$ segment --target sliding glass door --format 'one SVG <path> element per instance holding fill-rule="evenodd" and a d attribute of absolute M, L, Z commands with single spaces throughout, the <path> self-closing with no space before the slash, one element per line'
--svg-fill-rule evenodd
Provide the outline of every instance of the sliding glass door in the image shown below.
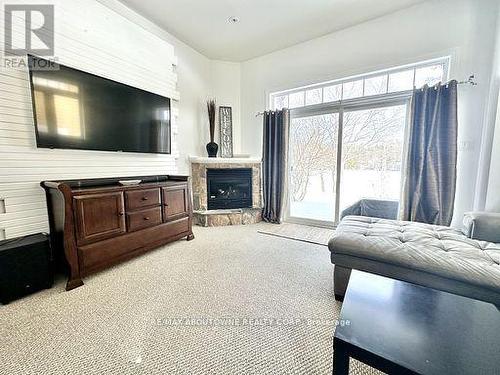
<path fill-rule="evenodd" d="M 295 218 L 318 221 L 330 222 L 335 214 L 338 142 L 339 113 L 329 113 L 310 116 L 292 118 L 290 123 L 289 152 L 289 216 Z"/>
<path fill-rule="evenodd" d="M 368 198 L 398 200 L 400 194 L 402 161 L 405 127 L 407 119 L 407 98 L 382 102 L 354 102 L 291 111 L 289 147 L 289 169 L 288 190 L 289 202 L 286 220 L 308 224 L 333 225 L 337 222 L 343 210 L 361 199 Z"/>
<path fill-rule="evenodd" d="M 401 177 L 401 167 L 403 151 L 404 135 L 406 120 L 406 105 L 383 107 L 348 111 L 344 111 L 342 138 L 342 156 L 340 186 L 340 213 L 349 206 L 364 198 L 373 198 L 387 200 L 398 200 L 400 195 Z"/>

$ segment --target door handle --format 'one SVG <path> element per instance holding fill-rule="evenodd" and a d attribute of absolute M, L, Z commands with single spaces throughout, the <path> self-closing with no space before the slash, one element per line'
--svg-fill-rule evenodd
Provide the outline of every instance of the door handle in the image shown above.
<path fill-rule="evenodd" d="M 124 214 L 123 210 L 122 212 L 121 210 L 119 213 L 119 216 L 123 216 Z"/>

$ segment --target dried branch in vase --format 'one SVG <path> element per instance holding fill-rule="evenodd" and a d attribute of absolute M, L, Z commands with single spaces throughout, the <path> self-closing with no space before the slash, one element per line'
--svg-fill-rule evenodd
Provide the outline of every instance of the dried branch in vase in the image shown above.
<path fill-rule="evenodd" d="M 209 157 L 216 157 L 218 150 L 218 145 L 214 142 L 215 130 L 215 123 L 216 103 L 215 99 L 208 99 L 207 102 L 207 108 L 209 121 L 210 141 L 206 146 L 207 152 Z"/>
<path fill-rule="evenodd" d="M 210 99 L 208 100 L 207 101 L 207 108 L 209 121 L 210 141 L 210 142 L 214 142 L 215 126 L 216 107 L 216 103 L 215 99 Z"/>

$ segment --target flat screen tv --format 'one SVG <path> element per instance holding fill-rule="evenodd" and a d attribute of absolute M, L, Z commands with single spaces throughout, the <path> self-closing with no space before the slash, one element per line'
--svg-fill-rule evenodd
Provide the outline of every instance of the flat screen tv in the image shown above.
<path fill-rule="evenodd" d="M 37 69 L 41 66 L 48 66 L 49 62 L 38 57 L 29 56 L 30 78 L 36 132 L 37 146 L 43 148 L 75 149 L 169 154 L 171 150 L 171 122 L 170 99 L 162 96 L 62 65 L 58 64 L 56 69 Z"/>

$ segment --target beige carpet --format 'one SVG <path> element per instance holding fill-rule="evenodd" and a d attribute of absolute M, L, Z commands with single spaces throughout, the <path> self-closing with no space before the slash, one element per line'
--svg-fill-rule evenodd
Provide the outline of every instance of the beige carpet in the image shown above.
<path fill-rule="evenodd" d="M 323 245 L 327 246 L 330 239 L 333 235 L 335 229 L 324 228 L 302 225 L 291 223 L 281 223 L 283 224 L 266 225 L 263 229 L 259 230 L 260 233 L 282 237 L 300 241 Z"/>
<path fill-rule="evenodd" d="M 269 374 L 331 374 L 333 322 L 339 314 L 340 304 L 334 301 L 331 280 L 332 267 L 326 247 L 258 234 L 264 224 L 257 225 L 211 228 L 195 228 L 196 239 L 190 242 L 180 241 L 85 279 L 85 286 L 69 292 L 63 292 L 64 282 L 60 281 L 51 289 L 0 307 L 0 340 L 1 351 L 0 374 Z M 354 361 L 351 374 L 373 374 L 372 370 Z"/>

